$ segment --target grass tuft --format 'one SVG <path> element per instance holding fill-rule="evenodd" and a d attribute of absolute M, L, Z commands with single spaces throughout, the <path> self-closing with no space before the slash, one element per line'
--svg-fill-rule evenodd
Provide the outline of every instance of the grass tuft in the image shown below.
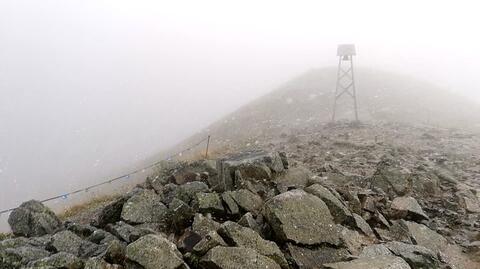
<path fill-rule="evenodd" d="M 84 203 L 70 207 L 63 212 L 58 215 L 59 218 L 64 221 L 83 213 L 96 208 L 101 205 L 109 202 L 119 197 L 118 195 L 107 195 L 109 196 L 104 196 L 96 198 L 91 199 Z"/>

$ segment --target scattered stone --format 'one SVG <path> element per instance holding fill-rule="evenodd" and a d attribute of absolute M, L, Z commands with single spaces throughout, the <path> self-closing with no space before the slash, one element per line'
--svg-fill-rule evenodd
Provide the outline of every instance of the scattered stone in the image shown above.
<path fill-rule="evenodd" d="M 305 191 L 318 197 L 323 200 L 328 207 L 336 223 L 343 223 L 351 217 L 351 213 L 344 204 L 327 189 L 319 184 L 315 184 L 306 188 Z"/>
<path fill-rule="evenodd" d="M 247 212 L 251 212 L 254 214 L 258 213 L 262 207 L 263 203 L 263 201 L 261 197 L 254 193 L 248 190 L 244 189 L 240 189 L 240 190 L 230 192 L 230 194 L 233 199 L 236 203 L 243 211 Z"/>
<path fill-rule="evenodd" d="M 203 239 L 196 244 L 193 248 L 194 253 L 198 254 L 198 255 L 202 256 L 208 252 L 211 249 L 217 246 L 228 246 L 226 242 L 223 239 L 217 232 L 213 231 L 212 231 L 205 235 Z"/>
<path fill-rule="evenodd" d="M 72 254 L 63 252 L 59 252 L 51 256 L 28 263 L 27 268 L 44 268 L 48 269 L 53 268 L 58 268 L 79 269 L 84 269 L 84 262 L 79 258 Z"/>
<path fill-rule="evenodd" d="M 304 269 L 317 268 L 321 265 L 327 263 L 331 263 L 345 261 L 348 259 L 349 255 L 348 251 L 345 249 L 340 249 L 329 247 L 306 248 L 294 245 L 295 244 L 287 243 L 288 252 L 289 252 L 296 266 L 300 269 Z"/>
<path fill-rule="evenodd" d="M 398 257 L 392 256 L 379 256 L 372 258 L 360 258 L 352 261 L 327 264 L 324 264 L 324 267 L 328 269 L 411 269 L 408 263 L 404 260 Z"/>
<path fill-rule="evenodd" d="M 127 258 L 141 265 L 146 269 L 161 269 L 159 268 L 172 269 L 187 268 L 182 259 L 181 253 L 177 250 L 176 246 L 165 238 L 159 235 L 147 235 L 128 245 L 126 249 L 126 254 Z"/>
<path fill-rule="evenodd" d="M 93 220 L 91 221 L 91 225 L 101 228 L 105 227 L 106 225 L 110 223 L 114 223 L 121 220 L 121 214 L 123 207 L 123 206 L 128 199 L 127 195 L 120 198 L 119 198 L 103 207 L 94 217 L 93 215 Z"/>
<path fill-rule="evenodd" d="M 306 168 L 302 166 L 298 166 L 296 167 L 292 167 L 286 170 L 287 171 L 275 179 L 275 183 L 278 190 L 282 193 L 287 191 L 291 189 L 302 189 L 306 187 L 312 175 L 311 171 Z"/>
<path fill-rule="evenodd" d="M 321 199 L 313 195 L 307 193 L 301 190 L 293 190 L 276 196 L 265 203 L 265 216 L 268 222 L 271 226 L 276 236 L 279 241 L 291 241 L 299 244 L 312 245 L 324 243 L 335 245 L 339 244 L 339 232 L 327 207 Z"/>
<path fill-rule="evenodd" d="M 33 200 L 23 203 L 17 208 L 12 211 L 9 216 L 8 221 L 13 233 L 18 236 L 24 236 L 29 237 L 40 236 L 53 233 L 60 228 L 62 224 L 59 218 L 48 208 L 38 201 Z"/>
<path fill-rule="evenodd" d="M 359 229 L 363 233 L 368 236 L 373 237 L 375 236 L 373 231 L 368 223 L 360 216 L 358 214 L 352 213 L 354 227 Z"/>
<path fill-rule="evenodd" d="M 383 244 L 373 244 L 375 245 L 365 246 L 359 256 L 361 258 L 371 258 L 379 256 L 387 256 L 392 255 L 391 251 Z"/>
<path fill-rule="evenodd" d="M 439 268 L 439 262 L 437 258 L 435 253 L 428 249 L 422 246 L 406 244 L 401 242 L 386 242 L 386 247 L 396 255 L 404 259 L 410 265 L 412 269 L 435 269 Z"/>
<path fill-rule="evenodd" d="M 410 179 L 410 171 L 403 167 L 398 164 L 397 161 L 390 159 L 384 159 L 377 165 L 377 169 L 374 174 L 370 181 L 371 187 L 374 188 L 378 188 L 382 190 L 386 193 L 392 196 L 402 195 L 406 195 L 412 189 L 412 185 Z"/>
<path fill-rule="evenodd" d="M 236 247 L 243 247 L 252 249 L 256 250 L 260 254 L 268 257 L 273 260 L 283 268 L 288 268 L 288 264 L 283 254 L 278 247 L 274 242 L 265 240 L 257 233 L 253 230 L 249 228 L 244 227 L 236 223 L 230 221 L 224 222 L 218 232 L 225 240 L 229 244 Z"/>
<path fill-rule="evenodd" d="M 192 225 L 192 230 L 202 236 L 206 236 L 209 232 L 213 231 L 217 231 L 221 226 L 221 224 L 215 221 L 208 217 L 206 217 L 201 214 L 196 214 Z"/>
<path fill-rule="evenodd" d="M 217 215 L 223 214 L 225 210 L 222 204 L 222 201 L 218 193 L 196 193 L 195 199 L 193 203 L 194 208 L 198 210 L 198 212 L 203 213 L 209 213 Z"/>
<path fill-rule="evenodd" d="M 410 219 L 419 221 L 423 220 L 427 220 L 429 219 L 420 206 L 416 200 L 412 197 L 397 197 L 391 202 L 392 217 L 398 219 Z"/>
<path fill-rule="evenodd" d="M 253 269 L 280 269 L 281 267 L 271 259 L 258 253 L 255 250 L 241 247 L 227 247 L 217 246 L 209 251 L 205 256 L 201 259 L 200 264 L 202 268 L 229 269 L 246 269 L 244 268 Z"/>
<path fill-rule="evenodd" d="M 409 235 L 412 239 L 417 245 L 423 246 L 431 250 L 435 253 L 440 251 L 447 246 L 447 240 L 442 236 L 434 231 L 430 229 L 425 225 L 407 221 L 401 221 L 401 224 L 407 228 Z"/>
<path fill-rule="evenodd" d="M 160 197 L 152 190 L 145 190 L 140 193 L 132 196 L 124 205 L 121 215 L 122 219 L 130 223 L 136 224 L 147 223 L 162 223 L 166 222 L 166 218 L 168 214 L 168 209 L 161 201 Z"/>

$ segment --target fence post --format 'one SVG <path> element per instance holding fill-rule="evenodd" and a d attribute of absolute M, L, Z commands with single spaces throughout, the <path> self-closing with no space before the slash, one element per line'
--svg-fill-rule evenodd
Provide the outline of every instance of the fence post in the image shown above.
<path fill-rule="evenodd" d="M 205 159 L 209 158 L 208 157 L 208 153 L 210 140 L 210 135 L 208 135 L 207 139 L 206 150 L 205 155 Z"/>

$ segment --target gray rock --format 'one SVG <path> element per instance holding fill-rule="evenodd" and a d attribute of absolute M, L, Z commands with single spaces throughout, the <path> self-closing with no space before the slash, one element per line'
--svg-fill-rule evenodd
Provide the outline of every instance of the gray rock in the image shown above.
<path fill-rule="evenodd" d="M 128 198 L 127 196 L 124 196 L 110 203 L 102 208 L 99 213 L 94 216 L 94 218 L 91 223 L 94 226 L 102 228 L 106 226 L 107 224 L 111 223 L 115 223 L 119 221 L 120 221 L 123 208 L 124 205 Z"/>
<path fill-rule="evenodd" d="M 253 214 L 257 214 L 260 210 L 263 204 L 263 202 L 262 198 L 258 195 L 248 190 L 244 189 L 240 189 L 240 190 L 229 192 L 231 196 L 236 203 L 239 207 L 241 209 L 246 212 L 252 212 Z"/>
<path fill-rule="evenodd" d="M 363 233 L 368 236 L 373 237 L 375 236 L 373 231 L 368 223 L 360 216 L 358 214 L 352 213 L 353 221 L 354 226 L 359 229 Z"/>
<path fill-rule="evenodd" d="M 386 242 L 386 247 L 396 255 L 404 259 L 410 265 L 412 269 L 434 269 L 439 268 L 439 262 L 437 258 L 435 253 L 428 249 L 422 246 L 406 244 L 401 242 Z"/>
<path fill-rule="evenodd" d="M 288 243 L 287 246 L 289 252 L 296 266 L 300 269 L 304 269 L 317 268 L 323 264 L 328 263 L 338 262 L 347 260 L 349 254 L 346 249 L 339 249 L 330 247 L 326 247 L 306 248 L 298 246 Z"/>
<path fill-rule="evenodd" d="M 168 214 L 168 209 L 161 201 L 160 197 L 152 190 L 146 190 L 134 195 L 124 204 L 123 209 L 121 215 L 122 219 L 130 223 L 138 224 L 145 223 L 162 223 L 166 222 L 166 218 Z"/>
<path fill-rule="evenodd" d="M 126 254 L 127 258 L 141 265 L 146 269 L 169 269 L 188 268 L 183 261 L 181 253 L 177 250 L 176 246 L 165 238 L 159 235 L 147 235 L 128 245 L 126 249 Z"/>
<path fill-rule="evenodd" d="M 260 254 L 269 257 L 277 263 L 283 268 L 288 268 L 288 264 L 283 254 L 279 248 L 275 243 L 271 241 L 265 240 L 257 233 L 253 230 L 249 228 L 244 227 L 236 223 L 230 221 L 224 222 L 218 232 L 230 245 L 237 247 L 243 247 L 252 249 L 256 250 Z"/>
<path fill-rule="evenodd" d="M 196 193 L 203 192 L 203 193 L 208 192 L 209 188 L 208 189 L 208 185 L 203 182 L 197 181 L 192 181 L 194 182 L 189 182 L 182 185 L 179 185 L 176 191 L 175 198 L 179 199 L 183 201 L 188 204 L 190 204 L 195 197 Z"/>
<path fill-rule="evenodd" d="M 405 195 L 412 190 L 412 184 L 410 180 L 411 172 L 400 165 L 394 160 L 388 159 L 384 159 L 377 165 L 377 169 L 374 174 L 370 180 L 371 188 L 378 188 L 382 190 L 386 193 L 392 196 L 401 195 Z"/>
<path fill-rule="evenodd" d="M 302 166 L 298 166 L 296 167 L 292 167 L 287 170 L 282 174 L 274 179 L 276 185 L 278 190 L 282 193 L 287 191 L 290 189 L 303 189 L 308 184 L 309 180 L 312 176 L 311 171 L 306 168 Z"/>
<path fill-rule="evenodd" d="M 217 246 L 209 251 L 201 260 L 200 263 L 201 268 L 230 269 L 246 269 L 244 268 L 253 269 L 280 269 L 281 267 L 271 259 L 258 253 L 255 250 L 241 247 L 227 247 Z"/>
<path fill-rule="evenodd" d="M 58 269 L 62 268 L 75 269 L 84 269 L 84 262 L 79 258 L 72 254 L 63 252 L 58 253 L 51 256 L 28 263 L 27 268 L 35 268 Z"/>
<path fill-rule="evenodd" d="M 85 265 L 84 269 L 121 269 L 122 267 L 118 265 L 113 265 L 108 263 L 102 259 L 100 258 L 95 258 L 97 257 L 93 258 L 89 258 L 85 263 Z"/>
<path fill-rule="evenodd" d="M 325 268 L 332 269 L 411 269 L 408 263 L 402 259 L 398 257 L 392 256 L 379 256 L 372 258 L 360 258 L 352 261 L 327 264 L 324 265 Z"/>
<path fill-rule="evenodd" d="M 115 224 L 110 224 L 105 227 L 106 230 L 115 236 L 119 239 L 126 242 L 132 242 L 145 235 L 154 233 L 156 232 L 145 229 L 140 229 L 130 225 L 124 222 L 121 221 Z"/>
<path fill-rule="evenodd" d="M 208 217 L 206 217 L 201 214 L 196 214 L 192 225 L 192 230 L 202 236 L 206 236 L 209 232 L 213 231 L 217 231 L 221 226 L 221 224 L 215 221 Z"/>
<path fill-rule="evenodd" d="M 47 257 L 51 254 L 46 250 L 29 246 L 24 246 L 17 248 L 11 248 L 3 250 L 0 250 L 0 268 L 19 268 L 23 265 L 25 265 L 29 262 Z"/>
<path fill-rule="evenodd" d="M 212 231 L 203 237 L 203 239 L 196 244 L 193 249 L 194 253 L 199 255 L 202 256 L 208 252 L 211 249 L 217 246 L 228 246 L 226 242 L 223 239 L 217 232 Z"/>
<path fill-rule="evenodd" d="M 84 240 L 72 232 L 67 230 L 55 234 L 52 238 L 51 246 L 58 252 L 63 252 L 70 253 L 76 256 L 84 256 L 90 253 L 95 252 L 98 246 L 95 244 L 88 241 Z"/>
<path fill-rule="evenodd" d="M 224 213 L 224 208 L 222 204 L 222 201 L 219 194 L 217 193 L 196 193 L 195 198 L 193 202 L 193 206 L 198 212 L 203 213 L 209 213 L 219 215 L 223 213 Z"/>
<path fill-rule="evenodd" d="M 340 241 L 338 229 L 335 224 L 327 206 L 321 199 L 313 195 L 307 193 L 301 190 L 293 190 L 276 196 L 265 203 L 264 211 L 266 219 L 272 228 L 276 236 L 279 241 L 291 241 L 299 244 L 312 245 L 324 243 L 328 243 L 334 245 L 338 245 Z"/>
<path fill-rule="evenodd" d="M 407 228 L 409 235 L 416 244 L 427 248 L 431 250 L 435 253 L 437 253 L 446 247 L 448 242 L 443 236 L 428 228 L 427 226 L 413 222 L 405 221 L 401 220 L 401 225 Z"/>
<path fill-rule="evenodd" d="M 180 230 L 186 227 L 191 223 L 194 216 L 194 212 L 192 208 L 187 204 L 183 201 L 176 198 L 175 197 L 169 205 L 169 210 L 171 226 L 175 228 L 175 230 Z"/>
<path fill-rule="evenodd" d="M 231 192 L 224 192 L 221 196 L 228 214 L 232 215 L 236 215 L 240 214 L 240 210 L 237 204 L 231 195 Z"/>
<path fill-rule="evenodd" d="M 261 226 L 254 217 L 251 212 L 248 212 L 240 218 L 240 219 L 237 223 L 243 226 L 251 229 L 258 233 L 258 234 L 263 235 L 263 231 Z"/>
<path fill-rule="evenodd" d="M 323 200 L 328 207 L 336 223 L 343 223 L 351 217 L 351 213 L 344 204 L 327 189 L 319 184 L 315 184 L 306 188 L 305 191 L 318 197 Z"/>
<path fill-rule="evenodd" d="M 362 251 L 359 256 L 361 258 L 371 258 L 379 256 L 387 256 L 392 255 L 391 251 L 383 244 L 373 244 L 375 245 L 371 245 L 364 247 Z"/>
<path fill-rule="evenodd" d="M 419 221 L 424 220 L 428 220 L 428 216 L 424 212 L 416 200 L 412 197 L 397 197 L 391 202 L 391 207 L 392 213 L 394 218 L 401 219 L 410 219 Z"/>
<path fill-rule="evenodd" d="M 13 233 L 18 236 L 28 236 L 26 237 L 40 236 L 53 233 L 60 228 L 62 224 L 59 218 L 49 209 L 40 202 L 38 201 L 32 200 L 22 203 L 19 207 L 12 211 L 8 219 L 9 224 Z"/>

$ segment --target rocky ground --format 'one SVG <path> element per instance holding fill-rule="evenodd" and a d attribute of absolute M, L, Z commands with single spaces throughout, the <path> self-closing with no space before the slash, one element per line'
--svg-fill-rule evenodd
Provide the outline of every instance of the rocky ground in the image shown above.
<path fill-rule="evenodd" d="M 28 201 L 11 214 L 9 221 L 16 237 L 0 241 L 0 268 L 203 268 L 208 269 L 265 268 L 403 269 L 450 268 L 468 269 L 479 268 L 480 230 L 480 136 L 456 130 L 398 124 L 364 124 L 341 123 L 319 125 L 293 129 L 270 130 L 241 141 L 217 137 L 213 146 L 225 153 L 217 159 L 187 162 L 165 163 L 160 171 L 126 194 L 88 214 L 62 222 L 47 208 L 35 201 Z"/>

